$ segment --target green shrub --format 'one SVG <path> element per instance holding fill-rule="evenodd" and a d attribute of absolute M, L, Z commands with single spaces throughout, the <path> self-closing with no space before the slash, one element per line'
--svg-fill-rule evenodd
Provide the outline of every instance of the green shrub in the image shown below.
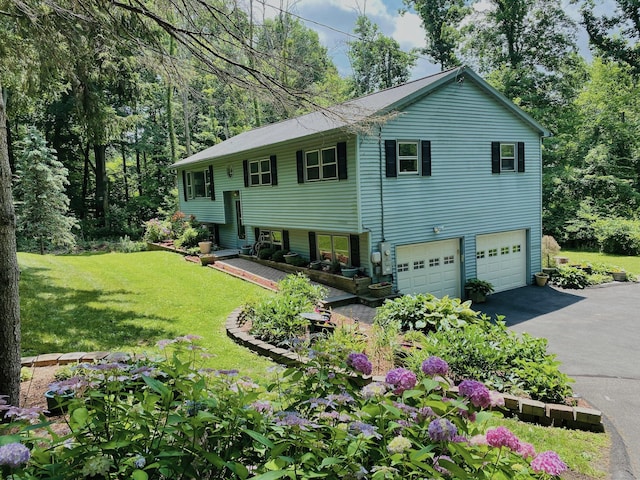
<path fill-rule="evenodd" d="M 133 253 L 146 250 L 147 247 L 145 243 L 132 241 L 128 235 L 124 235 L 126 236 L 120 238 L 117 244 L 116 251 L 124 253 Z"/>
<path fill-rule="evenodd" d="M 562 288 L 571 289 L 583 289 L 587 286 L 589 286 L 588 274 L 583 270 L 579 268 L 568 266 L 562 266 L 558 268 L 556 273 L 551 277 L 551 281 L 553 284 Z"/>
<path fill-rule="evenodd" d="M 316 305 L 326 296 L 327 289 L 319 285 L 314 285 L 309 282 L 308 278 L 301 274 L 287 276 L 278 284 L 279 290 L 276 295 L 253 304 L 244 305 L 243 316 L 252 322 L 251 333 L 262 340 L 274 343 L 288 342 L 292 339 L 300 337 L 305 333 L 308 321 L 300 316 L 300 313 L 313 311 Z"/>
<path fill-rule="evenodd" d="M 56 387 L 59 392 L 73 387 L 77 397 L 69 403 L 68 434 L 58 435 L 53 428 L 38 437 L 43 428 L 34 428 L 27 419 L 0 424 L 0 445 L 30 450 L 30 458 L 14 466 L 0 464 L 2 478 L 75 480 L 79 478 L 166 479 L 256 479 L 369 478 L 376 480 L 403 478 L 543 479 L 550 478 L 547 472 L 534 473 L 528 458 L 517 448 L 491 447 L 485 434 L 492 413 L 482 409 L 492 406 L 490 394 L 481 383 L 471 386 L 467 397 L 452 393 L 450 383 L 405 370 L 389 371 L 388 380 L 396 379 L 395 392 L 381 382 L 362 388 L 359 379 L 345 374 L 353 371 L 344 357 L 335 371 L 321 354 L 306 367 L 286 369 L 273 381 L 262 387 L 235 371 L 210 372 L 198 369 L 195 363 L 199 348 L 191 336 L 158 342 L 167 349 L 165 359 L 135 364 L 109 363 L 84 367 L 80 376 Z M 504 430 L 492 432 L 493 437 L 514 435 Z"/>
<path fill-rule="evenodd" d="M 535 399 L 547 402 L 561 402 L 571 394 L 570 379 L 558 369 L 559 365 L 554 356 L 547 353 L 547 340 L 543 338 L 535 338 L 527 334 L 519 335 L 507 329 L 503 321 L 492 322 L 485 317 L 477 323 L 465 325 L 457 329 L 446 329 L 430 333 L 425 336 L 414 338 L 423 348 L 403 355 L 403 364 L 409 368 L 417 368 L 423 360 L 432 355 L 440 356 L 449 363 L 451 377 L 455 381 L 472 378 L 482 381 L 492 388 L 502 392 L 510 392 L 514 394 L 527 394 Z"/>
<path fill-rule="evenodd" d="M 269 247 L 267 248 L 263 248 L 259 250 L 258 254 L 258 258 L 264 260 L 270 260 L 277 250 L 274 248 Z"/>
<path fill-rule="evenodd" d="M 188 249 L 197 247 L 199 242 L 204 241 L 208 238 L 209 232 L 205 227 L 201 226 L 198 227 L 188 226 L 183 232 L 181 236 L 175 241 L 175 246 L 179 248 Z"/>
<path fill-rule="evenodd" d="M 155 218 L 145 222 L 145 231 L 142 239 L 146 242 L 155 243 L 167 240 L 171 238 L 171 230 L 170 226 L 156 218 Z"/>
<path fill-rule="evenodd" d="M 613 281 L 613 277 L 608 274 L 595 273 L 588 275 L 587 276 L 587 280 L 590 286 L 591 285 L 598 285 L 611 282 Z"/>
<path fill-rule="evenodd" d="M 307 266 L 309 262 L 303 257 L 298 255 L 290 260 L 290 264 L 294 266 L 301 267 Z"/>
<path fill-rule="evenodd" d="M 285 262 L 284 256 L 284 252 L 281 250 L 275 250 L 271 256 L 271 259 L 272 261 L 281 263 Z"/>
<path fill-rule="evenodd" d="M 459 327 L 469 322 L 474 322 L 478 320 L 480 314 L 470 308 L 471 302 L 462 302 L 457 298 L 450 298 L 446 296 L 440 299 L 430 294 L 419 294 L 417 295 L 405 295 L 393 300 L 387 300 L 382 306 L 378 308 L 374 323 L 384 327 L 391 323 L 397 323 L 402 331 L 411 330 L 432 331 L 452 327 Z"/>
<path fill-rule="evenodd" d="M 598 243 L 599 249 L 603 252 L 608 253 L 628 255 L 636 255 L 640 254 L 640 221 L 636 220 L 631 220 L 618 217 L 606 217 L 599 218 L 593 223 L 594 233 Z"/>

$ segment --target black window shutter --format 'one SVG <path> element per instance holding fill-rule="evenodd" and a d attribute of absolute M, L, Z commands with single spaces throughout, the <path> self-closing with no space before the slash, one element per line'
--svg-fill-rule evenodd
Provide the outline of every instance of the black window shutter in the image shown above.
<path fill-rule="evenodd" d="M 360 267 L 360 239 L 359 235 L 355 235 L 351 234 L 350 237 L 350 259 L 352 267 Z"/>
<path fill-rule="evenodd" d="M 500 142 L 492 142 L 491 147 L 491 157 L 492 173 L 500 173 Z"/>
<path fill-rule="evenodd" d="M 277 168 L 277 162 L 276 155 L 271 155 L 270 158 L 271 180 L 271 184 L 275 186 L 278 185 Z"/>
<path fill-rule="evenodd" d="M 386 173 L 386 177 L 397 177 L 397 168 L 396 145 L 396 140 L 385 140 L 385 159 Z"/>
<path fill-rule="evenodd" d="M 421 157 L 422 169 L 421 176 L 431 176 L 432 173 L 431 168 L 431 141 L 421 141 Z"/>
<path fill-rule="evenodd" d="M 337 144 L 337 154 L 338 174 L 338 178 L 341 180 L 347 179 L 347 153 L 346 142 L 341 142 Z"/>
<path fill-rule="evenodd" d="M 518 158 L 517 160 L 518 164 L 517 171 L 520 172 L 525 172 L 525 146 L 524 142 L 518 142 L 517 144 Z"/>
<path fill-rule="evenodd" d="M 283 230 L 283 250 L 287 253 L 290 249 L 289 233 L 288 230 Z"/>
<path fill-rule="evenodd" d="M 304 169 L 303 152 L 304 151 L 300 150 L 296 152 L 297 179 L 297 183 L 304 183 Z"/>
<path fill-rule="evenodd" d="M 209 164 L 209 168 L 210 184 L 211 192 L 210 197 L 212 201 L 215 201 L 215 194 L 214 181 L 214 177 L 213 166 Z"/>
<path fill-rule="evenodd" d="M 310 261 L 316 261 L 317 259 L 317 253 L 316 236 L 315 232 L 310 232 L 308 233 L 309 245 L 309 253 Z"/>
<path fill-rule="evenodd" d="M 186 202 L 188 201 L 187 182 L 187 173 L 184 169 L 182 172 L 183 192 L 184 201 Z"/>
<path fill-rule="evenodd" d="M 244 160 L 243 163 L 243 170 L 244 182 L 244 186 L 247 187 L 249 186 L 249 175 L 248 164 L 248 160 Z"/>
<path fill-rule="evenodd" d="M 254 238 L 256 242 L 259 241 L 260 237 L 260 229 L 259 227 L 255 227 L 254 230 Z"/>
<path fill-rule="evenodd" d="M 213 226 L 214 230 L 214 237 L 215 245 L 221 246 L 220 245 L 220 237 L 219 226 L 218 224 L 214 224 Z"/>

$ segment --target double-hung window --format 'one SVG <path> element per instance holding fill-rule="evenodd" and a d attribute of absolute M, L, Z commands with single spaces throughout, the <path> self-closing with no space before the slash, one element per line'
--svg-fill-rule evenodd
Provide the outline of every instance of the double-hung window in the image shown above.
<path fill-rule="evenodd" d="M 330 262 L 336 260 L 342 265 L 350 265 L 350 252 L 349 235 L 317 234 L 317 242 L 319 257 L 321 260 Z"/>
<path fill-rule="evenodd" d="M 418 141 L 398 141 L 397 144 L 398 151 L 397 155 L 398 163 L 398 172 L 401 174 L 418 174 L 419 170 L 418 153 Z"/>
<path fill-rule="evenodd" d="M 271 185 L 272 181 L 271 168 L 271 163 L 269 159 L 263 159 L 261 160 L 253 161 L 249 162 L 249 180 L 250 186 L 267 185 Z"/>
<path fill-rule="evenodd" d="M 305 175 L 307 181 L 327 180 L 338 179 L 338 168 L 336 146 L 324 149 L 305 152 Z"/>
<path fill-rule="evenodd" d="M 192 198 L 211 197 L 211 180 L 210 171 L 208 170 L 189 172 L 187 176 L 187 190 L 188 198 Z"/>
<path fill-rule="evenodd" d="M 515 171 L 516 165 L 516 148 L 515 144 L 511 143 L 500 143 L 500 165 L 501 171 Z"/>

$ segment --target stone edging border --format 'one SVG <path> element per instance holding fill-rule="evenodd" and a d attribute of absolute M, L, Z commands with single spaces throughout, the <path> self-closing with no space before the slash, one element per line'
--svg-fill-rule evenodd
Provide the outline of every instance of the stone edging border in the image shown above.
<path fill-rule="evenodd" d="M 551 404 L 503 393 L 505 407 L 497 409 L 507 416 L 515 416 L 526 422 L 539 424 L 545 426 L 563 427 L 596 432 L 604 432 L 604 426 L 601 411 L 583 407 L 575 407 L 559 404 Z M 227 317 L 225 328 L 228 336 L 237 343 L 259 354 L 270 358 L 279 363 L 289 366 L 305 364 L 308 359 L 288 350 L 273 345 L 258 339 L 239 328 L 239 316 L 242 310 L 240 306 Z M 375 376 L 361 377 L 364 384 L 374 381 L 384 382 L 384 377 Z M 457 387 L 452 387 L 450 391 L 457 392 Z"/>

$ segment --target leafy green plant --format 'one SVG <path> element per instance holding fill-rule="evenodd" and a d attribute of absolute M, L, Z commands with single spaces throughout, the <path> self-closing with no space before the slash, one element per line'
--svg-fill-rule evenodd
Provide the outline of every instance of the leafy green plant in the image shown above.
<path fill-rule="evenodd" d="M 270 260 L 274 254 L 279 250 L 274 249 L 276 248 L 266 247 L 268 248 L 261 248 L 258 253 L 258 258 L 264 260 Z"/>
<path fill-rule="evenodd" d="M 281 250 L 277 250 L 272 254 L 270 259 L 273 261 L 281 263 L 285 262 L 284 257 L 284 252 Z"/>
<path fill-rule="evenodd" d="M 503 320 L 493 322 L 484 316 L 479 322 L 467 324 L 457 329 L 445 329 L 424 335 L 412 337 L 422 347 L 402 356 L 403 364 L 409 368 L 415 369 L 427 358 L 432 355 L 439 355 L 449 363 L 451 378 L 456 382 L 470 377 L 482 381 L 492 388 L 504 392 L 527 395 L 539 400 L 549 402 L 561 402 L 571 394 L 570 379 L 559 370 L 559 362 L 555 361 L 555 356 L 547 353 L 547 339 L 533 337 L 527 334 L 519 335 L 507 329 Z"/>
<path fill-rule="evenodd" d="M 557 256 L 561 249 L 560 245 L 558 243 L 553 236 L 549 235 L 544 235 L 542 238 L 542 256 L 545 263 L 544 266 L 549 268 L 555 266 L 555 262 L 553 260 L 554 257 Z"/>
<path fill-rule="evenodd" d="M 290 264 L 294 266 L 301 267 L 307 266 L 308 264 L 308 260 L 303 257 L 299 255 L 290 260 Z"/>
<path fill-rule="evenodd" d="M 145 231 L 143 236 L 143 240 L 147 242 L 154 243 L 161 242 L 170 239 L 172 232 L 170 224 L 160 221 L 157 217 L 145 222 Z"/>
<path fill-rule="evenodd" d="M 550 280 L 553 284 L 562 288 L 573 289 L 583 289 L 587 286 L 589 286 L 588 274 L 583 270 L 579 268 L 564 265 L 560 267 Z"/>
<path fill-rule="evenodd" d="M 208 230 L 203 226 L 188 226 L 181 235 L 175 242 L 175 247 L 186 249 L 198 247 L 198 243 L 207 239 L 209 234 Z"/>
<path fill-rule="evenodd" d="M 243 308 L 243 317 L 252 322 L 251 333 L 257 337 L 270 342 L 277 343 L 288 342 L 295 338 L 300 337 L 305 333 L 308 321 L 300 316 L 300 313 L 312 311 L 315 307 L 326 295 L 327 289 L 321 286 L 311 284 L 306 276 L 299 274 L 286 276 L 278 285 L 279 292 L 274 297 L 268 298 L 256 303 L 247 304 Z"/>
<path fill-rule="evenodd" d="M 473 278 L 466 281 L 464 288 L 471 293 L 476 293 L 484 295 L 488 295 L 494 291 L 494 287 L 490 282 L 478 279 L 479 278 Z"/>
<path fill-rule="evenodd" d="M 486 409 L 499 404 L 501 399 L 480 382 L 468 381 L 454 393 L 448 380 L 429 372 L 428 364 L 417 372 L 397 368 L 388 372 L 385 383 L 373 383 L 363 387 L 358 374 L 371 367 L 366 355 L 351 354 L 341 360 L 336 371 L 332 356 L 317 355 L 305 368 L 288 368 L 263 388 L 234 370 L 208 372 L 197 368 L 197 358 L 202 353 L 195 337 L 189 335 L 157 344 L 166 351 L 164 358 L 132 364 L 119 362 L 84 366 L 78 376 L 55 386 L 56 390 L 74 388 L 77 397 L 69 402 L 69 433 L 61 436 L 49 428 L 47 437 L 39 437 L 26 418 L 39 420 L 37 411 L 11 410 L 21 415 L 0 427 L 0 447 L 19 454 L 0 464 L 3 477 L 23 479 L 131 478 L 135 480 L 182 478 L 276 479 L 281 478 L 355 478 L 371 471 L 371 479 L 402 478 L 471 478 L 485 480 L 496 478 L 538 479 L 559 475 L 567 466 L 555 455 L 547 452 L 536 455 L 531 445 L 522 442 L 504 426 L 487 430 L 487 423 L 494 415 Z"/>
<path fill-rule="evenodd" d="M 397 323 L 401 331 L 411 330 L 432 331 L 444 328 L 457 328 L 469 322 L 474 322 L 478 320 L 480 314 L 470 308 L 471 302 L 463 302 L 459 299 L 446 297 L 440 299 L 430 294 L 419 294 L 417 295 L 406 295 L 393 300 L 387 300 L 378 310 L 374 322 L 384 327 L 393 323 Z"/>
<path fill-rule="evenodd" d="M 128 235 L 124 235 L 126 236 L 120 238 L 117 244 L 117 251 L 124 253 L 132 253 L 146 250 L 146 244 L 142 242 L 136 242 L 132 240 Z"/>

